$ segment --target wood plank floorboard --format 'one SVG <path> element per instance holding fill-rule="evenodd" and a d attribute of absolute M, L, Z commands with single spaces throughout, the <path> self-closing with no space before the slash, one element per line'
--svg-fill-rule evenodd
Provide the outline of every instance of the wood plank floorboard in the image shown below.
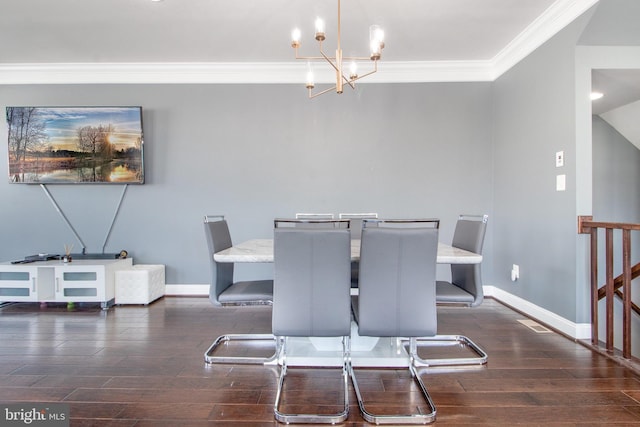
<path fill-rule="evenodd" d="M 76 304 L 75 312 L 56 305 L 41 308 L 38 304 L 17 304 L 0 307 L 0 401 L 4 404 L 23 402 L 62 402 L 70 405 L 71 426 L 158 427 L 250 426 L 255 427 L 279 425 L 272 416 L 278 378 L 278 367 L 205 364 L 203 354 L 216 337 L 225 333 L 270 333 L 271 307 L 213 307 L 206 298 L 166 298 L 147 306 L 117 306 L 103 312 L 98 306 Z M 478 308 L 438 307 L 438 333 L 469 336 L 490 355 L 486 366 L 461 368 L 444 367 L 424 368 L 418 370 L 438 408 L 436 426 L 640 426 L 640 378 L 634 372 L 597 353 L 554 332 L 539 333 L 517 321 L 525 317 L 489 298 Z M 290 368 L 282 401 L 284 410 L 306 410 L 323 413 L 337 411 L 341 400 L 340 369 Z M 357 370 L 358 382 L 371 410 L 398 414 L 418 407 L 426 409 L 418 390 L 407 370 Z M 353 387 L 349 383 L 350 415 L 344 426 L 369 426 L 360 416 Z M 439 357 L 445 354 L 466 354 L 465 348 L 420 348 L 422 357 Z M 266 355 L 270 348 L 265 346 L 261 351 Z"/>

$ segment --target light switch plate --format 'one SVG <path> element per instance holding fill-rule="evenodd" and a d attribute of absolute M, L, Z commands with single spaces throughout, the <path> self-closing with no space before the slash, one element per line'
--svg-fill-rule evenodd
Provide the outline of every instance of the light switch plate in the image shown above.
<path fill-rule="evenodd" d="M 566 175 L 562 174 L 563 175 L 557 175 L 556 180 L 556 191 L 565 191 L 566 189 Z"/>

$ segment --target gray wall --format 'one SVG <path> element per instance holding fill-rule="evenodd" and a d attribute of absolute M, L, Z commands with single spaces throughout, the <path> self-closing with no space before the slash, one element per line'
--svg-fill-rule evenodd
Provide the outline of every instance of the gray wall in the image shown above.
<path fill-rule="evenodd" d="M 385 217 L 438 216 L 442 221 L 441 239 L 449 242 L 459 213 L 492 213 L 491 83 L 446 83 L 438 84 L 397 84 L 361 85 L 355 93 L 330 94 L 308 101 L 304 87 L 296 85 L 60 85 L 0 86 L 1 106 L 142 105 L 144 113 L 146 184 L 129 186 L 105 251 L 114 252 L 127 248 L 136 263 L 161 263 L 167 266 L 167 284 L 205 284 L 211 281 L 202 224 L 204 214 L 225 214 L 229 220 L 234 241 L 271 236 L 272 218 L 302 211 L 345 212 L 374 211 Z M 64 244 L 78 243 L 38 185 L 9 184 L 6 179 L 0 181 L 1 216 L 0 227 L 0 260 L 13 260 L 38 252 L 61 253 Z M 99 253 L 123 187 L 106 185 L 48 185 L 50 191 L 90 251 Z M 241 266 L 237 272 L 239 279 L 271 274 L 270 266 Z M 490 230 L 485 244 L 485 281 L 491 283 L 492 242 Z M 7 178 L 6 150 L 0 173 Z M 0 126 L 0 140 L 6 141 L 6 124 Z M 446 277 L 446 268 L 439 272 Z"/>
<path fill-rule="evenodd" d="M 588 14 L 581 17 L 494 82 L 493 99 L 494 201 L 495 218 L 493 231 L 494 245 L 493 285 L 573 321 L 586 321 L 577 317 L 576 303 L 586 306 L 587 301 L 576 301 L 576 181 L 574 53 L 577 40 L 589 18 Z M 566 174 L 566 191 L 556 192 L 556 178 L 558 174 Z M 555 156 L 556 151 L 565 151 L 565 167 L 555 168 Z M 513 283 L 510 278 L 512 264 L 520 265 L 520 279 Z"/>

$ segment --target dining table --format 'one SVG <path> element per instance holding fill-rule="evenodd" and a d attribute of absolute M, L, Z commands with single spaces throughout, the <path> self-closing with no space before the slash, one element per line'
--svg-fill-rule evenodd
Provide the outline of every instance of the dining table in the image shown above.
<path fill-rule="evenodd" d="M 252 239 L 230 247 L 214 254 L 214 261 L 222 263 L 274 263 L 274 256 L 273 239 Z M 437 253 L 437 264 L 477 264 L 482 262 L 482 255 L 449 245 L 439 241 Z M 360 240 L 354 239 L 351 242 L 351 261 L 358 261 L 360 254 Z"/>

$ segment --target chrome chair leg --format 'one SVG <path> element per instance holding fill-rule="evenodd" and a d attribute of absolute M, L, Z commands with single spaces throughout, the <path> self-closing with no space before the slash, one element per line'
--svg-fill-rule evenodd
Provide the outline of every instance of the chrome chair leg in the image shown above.
<path fill-rule="evenodd" d="M 368 422 L 376 424 L 429 424 L 436 421 L 436 407 L 424 383 L 415 368 L 414 359 L 416 355 L 417 345 L 415 338 L 410 338 L 410 357 L 409 370 L 414 381 L 418 386 L 429 409 L 428 413 L 405 414 L 397 415 L 391 415 L 375 414 L 366 409 L 365 403 L 358 385 L 355 372 L 352 365 L 349 366 L 351 379 L 357 398 L 360 411 L 363 418 Z M 358 368 L 360 370 L 367 368 Z"/>
<path fill-rule="evenodd" d="M 472 350 L 478 356 L 476 357 L 431 358 L 431 359 L 419 357 L 416 352 L 415 359 L 415 365 L 421 367 L 475 365 L 482 365 L 487 363 L 488 357 L 487 353 L 479 346 L 466 336 L 458 335 L 437 335 L 430 337 L 423 337 L 417 338 L 417 343 L 433 343 L 424 347 L 437 346 L 449 346 L 453 345 L 460 346 L 465 346 Z"/>
<path fill-rule="evenodd" d="M 204 355 L 205 362 L 212 364 L 271 364 L 276 362 L 278 357 L 278 347 L 277 339 L 271 334 L 226 334 L 218 337 L 207 350 Z M 239 356 L 216 356 L 215 353 L 218 347 L 226 345 L 234 341 L 242 342 L 245 341 L 274 341 L 274 353 L 267 357 Z"/>
<path fill-rule="evenodd" d="M 285 337 L 280 350 L 282 363 L 280 375 L 274 407 L 274 415 L 276 420 L 283 423 L 311 423 L 334 424 L 343 422 L 347 419 L 349 412 L 349 405 L 348 382 L 350 354 L 350 337 L 346 336 L 342 340 L 342 351 L 343 361 L 342 372 L 343 394 L 343 406 L 340 412 L 332 414 L 303 414 L 287 413 L 280 411 L 280 406 L 284 383 L 287 372 L 286 351 L 286 339 Z"/>

